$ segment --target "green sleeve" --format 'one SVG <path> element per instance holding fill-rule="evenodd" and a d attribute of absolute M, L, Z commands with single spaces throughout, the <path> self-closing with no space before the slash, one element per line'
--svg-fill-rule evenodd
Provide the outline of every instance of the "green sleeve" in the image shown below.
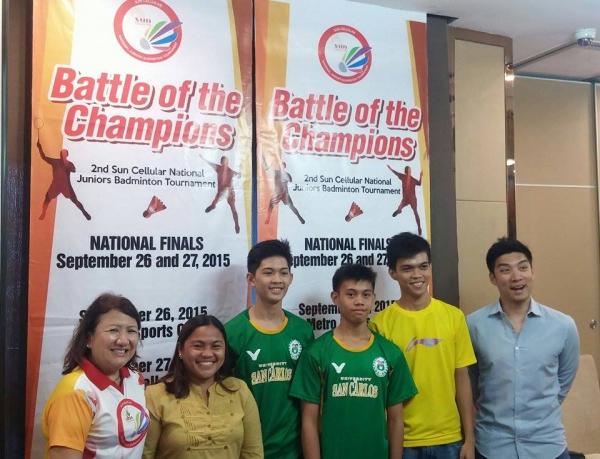
<path fill-rule="evenodd" d="M 308 402 L 316 404 L 320 404 L 321 396 L 321 374 L 317 360 L 311 351 L 311 349 L 302 353 L 300 357 L 290 389 L 290 396 Z"/>
<path fill-rule="evenodd" d="M 308 329 L 307 327 L 307 332 L 306 341 L 307 345 L 308 345 L 312 344 L 315 338 L 314 337 L 314 332 L 312 326 L 309 325 Z"/>
<path fill-rule="evenodd" d="M 237 319 L 235 318 L 225 324 L 225 329 L 227 336 L 227 343 L 230 354 L 232 365 L 236 366 L 240 351 L 239 346 L 239 331 L 236 329 L 234 321 Z"/>
<path fill-rule="evenodd" d="M 401 351 L 394 349 L 394 359 L 392 360 L 393 364 L 389 376 L 389 380 L 387 402 L 387 406 L 392 406 L 405 401 L 417 394 L 418 392 L 407 364 L 405 357 Z"/>

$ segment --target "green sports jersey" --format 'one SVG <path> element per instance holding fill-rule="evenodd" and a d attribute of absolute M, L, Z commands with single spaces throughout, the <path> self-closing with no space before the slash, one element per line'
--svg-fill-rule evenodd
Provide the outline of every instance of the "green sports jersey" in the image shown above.
<path fill-rule="evenodd" d="M 417 391 L 403 354 L 395 345 L 378 334 L 374 334 L 370 343 L 361 350 L 349 349 L 339 342 L 330 331 L 320 337 L 302 355 L 290 391 L 292 396 L 310 403 L 321 404 L 320 437 L 321 454 L 323 459 L 376 458 L 388 458 L 386 408 L 402 402 L 415 395 Z"/>
<path fill-rule="evenodd" d="M 256 400 L 260 415 L 265 459 L 297 459 L 302 457 L 300 438 L 300 415 L 297 401 L 289 396 L 289 390 L 294 372 L 301 352 L 313 341 L 313 331 L 311 325 L 306 321 L 285 310 L 287 321 L 281 329 L 274 332 L 263 329 L 251 323 L 247 309 L 229 321 L 225 326 L 229 345 L 234 355 L 235 375 L 245 381 L 251 390 Z"/>

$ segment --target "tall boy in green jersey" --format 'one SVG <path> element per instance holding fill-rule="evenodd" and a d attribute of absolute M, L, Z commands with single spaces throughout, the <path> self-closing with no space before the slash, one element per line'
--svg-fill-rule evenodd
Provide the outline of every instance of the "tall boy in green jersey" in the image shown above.
<path fill-rule="evenodd" d="M 302 400 L 302 443 L 305 459 L 328 459 L 401 458 L 403 446 L 403 402 L 415 395 L 417 391 L 402 352 L 391 342 L 369 330 L 367 320 L 374 304 L 375 273 L 370 268 L 360 265 L 345 265 L 338 269 L 333 277 L 333 290 L 331 297 L 339 309 L 341 317 L 340 325 L 316 340 L 302 355 L 289 394 Z"/>
<path fill-rule="evenodd" d="M 313 339 L 313 330 L 308 322 L 289 312 L 282 309 L 282 302 L 293 277 L 291 272 L 292 258 L 287 241 L 269 240 L 256 244 L 249 252 L 247 262 L 248 271 L 247 278 L 249 285 L 254 288 L 256 296 L 255 304 L 232 319 L 225 325 L 230 347 L 234 355 L 235 374 L 247 383 L 256 400 L 260 415 L 265 459 L 297 459 L 302 457 L 300 438 L 300 414 L 298 402 L 289 396 L 289 389 L 296 366 L 301 353 Z"/>

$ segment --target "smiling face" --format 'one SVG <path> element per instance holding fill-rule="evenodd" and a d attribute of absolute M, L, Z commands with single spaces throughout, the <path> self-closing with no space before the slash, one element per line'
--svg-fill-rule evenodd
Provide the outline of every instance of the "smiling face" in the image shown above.
<path fill-rule="evenodd" d="M 292 281 L 293 277 L 286 259 L 281 256 L 273 256 L 262 260 L 255 273 L 248 273 L 247 277 L 249 285 L 255 288 L 257 302 L 267 306 L 280 305 Z"/>
<path fill-rule="evenodd" d="M 332 301 L 338 306 L 343 321 L 347 321 L 353 324 L 365 323 L 374 305 L 375 297 L 372 282 L 365 280 L 346 280 L 339 286 L 338 291 L 333 291 L 331 294 Z"/>
<path fill-rule="evenodd" d="M 90 352 L 89 359 L 95 366 L 105 374 L 113 379 L 117 377 L 121 368 L 126 365 L 135 355 L 139 338 L 139 330 L 135 319 L 117 309 L 113 309 L 108 312 L 100 316 L 98 323 L 94 331 L 88 338 L 87 346 Z"/>
<path fill-rule="evenodd" d="M 493 271 L 490 275 L 490 281 L 497 287 L 502 305 L 520 305 L 530 300 L 534 277 L 532 266 L 525 255 L 519 252 L 513 252 L 500 256 L 495 262 Z"/>
<path fill-rule="evenodd" d="M 198 326 L 179 348 L 178 351 L 190 380 L 193 384 L 212 385 L 215 381 L 215 375 L 222 366 L 225 360 L 226 350 L 226 345 L 224 337 L 220 330 L 212 325 Z"/>
<path fill-rule="evenodd" d="M 390 276 L 398 282 L 401 292 L 402 298 L 406 297 L 413 301 L 418 301 L 428 297 L 429 293 L 428 289 L 431 278 L 431 266 L 426 252 L 421 252 L 411 258 L 402 258 L 397 260 L 395 268 L 389 270 Z"/>

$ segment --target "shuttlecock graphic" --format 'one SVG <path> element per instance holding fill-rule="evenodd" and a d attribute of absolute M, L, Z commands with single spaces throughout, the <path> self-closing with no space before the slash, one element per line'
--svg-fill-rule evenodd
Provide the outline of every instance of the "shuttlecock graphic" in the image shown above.
<path fill-rule="evenodd" d="M 143 218 L 148 218 L 154 214 L 161 211 L 166 209 L 165 205 L 157 196 L 153 196 L 147 208 L 143 213 Z"/>
<path fill-rule="evenodd" d="M 351 206 L 349 211 L 345 217 L 345 221 L 348 222 L 352 220 L 354 218 L 362 214 L 363 214 L 363 210 L 354 202 L 352 202 Z"/>

